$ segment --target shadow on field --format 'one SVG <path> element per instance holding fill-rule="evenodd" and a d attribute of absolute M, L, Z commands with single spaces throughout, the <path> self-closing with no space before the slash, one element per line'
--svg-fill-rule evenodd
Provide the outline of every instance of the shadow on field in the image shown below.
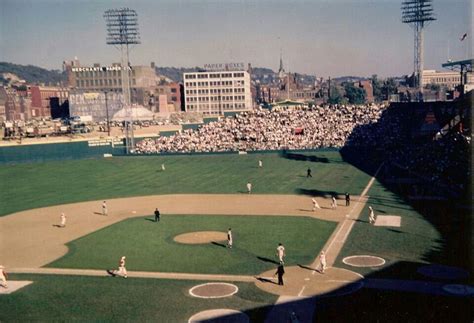
<path fill-rule="evenodd" d="M 337 199 L 344 197 L 344 193 L 340 193 L 333 191 L 323 191 L 316 189 L 310 189 L 298 188 L 295 190 L 296 194 L 317 197 L 315 196 L 322 197 L 329 197 L 336 196 Z"/>
<path fill-rule="evenodd" d="M 228 245 L 224 244 L 218 242 L 212 241 L 211 244 L 219 247 L 227 248 L 227 246 Z"/>
<path fill-rule="evenodd" d="M 275 260 L 264 257 L 257 256 L 257 259 L 262 260 L 260 261 L 272 263 L 278 265 L 279 265 L 279 262 L 275 261 Z"/>
<path fill-rule="evenodd" d="M 396 233 L 404 233 L 402 231 L 394 229 L 386 229 L 389 231 Z"/>
<path fill-rule="evenodd" d="M 313 210 L 311 209 L 300 209 L 302 208 L 298 209 L 299 211 L 306 212 L 313 212 Z"/>
<path fill-rule="evenodd" d="M 305 269 L 312 271 L 317 271 L 317 269 L 313 268 L 310 267 L 305 265 L 299 264 L 297 264 L 300 268 Z"/>
<path fill-rule="evenodd" d="M 325 157 L 318 157 L 315 155 L 308 155 L 295 153 L 291 153 L 286 151 L 282 151 L 280 154 L 281 157 L 284 158 L 292 160 L 303 161 L 315 162 L 322 163 L 329 163 L 329 159 Z"/>
<path fill-rule="evenodd" d="M 436 266 L 430 271 L 431 266 L 425 271 L 439 276 L 439 278 L 426 276 L 420 273 L 420 268 L 425 268 L 428 264 L 400 261 L 384 267 L 367 275 L 361 279 L 321 295 L 299 299 L 292 301 L 279 303 L 273 306 L 263 306 L 243 311 L 249 317 L 251 322 L 274 322 L 278 323 L 295 322 L 399 322 L 403 321 L 416 322 L 470 322 L 474 310 L 470 305 L 471 297 L 451 294 L 443 289 L 444 284 L 469 284 L 469 279 L 465 276 L 460 275 L 461 271 L 451 267 Z M 229 315 L 210 320 L 202 321 L 207 323 L 232 322 L 233 315 Z M 275 281 L 268 277 L 254 277 L 257 281 L 267 284 L 277 285 Z M 314 271 L 312 267 L 298 264 L 298 267 Z M 351 271 L 356 267 L 343 266 Z M 285 286 L 288 287 L 289 282 L 285 281 Z"/>
<path fill-rule="evenodd" d="M 270 279 L 262 277 L 255 277 L 256 279 L 257 280 L 264 283 L 269 283 L 277 285 L 278 284 L 274 281 Z"/>
<path fill-rule="evenodd" d="M 377 177 L 377 181 L 382 184 L 386 192 L 392 193 L 393 197 L 371 195 L 367 204 L 377 206 L 377 213 L 393 214 L 396 210 L 415 210 L 424 217 L 418 220 L 429 222 L 439 235 L 425 251 L 419 262 L 397 261 L 396 249 L 409 247 L 402 240 L 408 235 L 419 236 L 420 241 L 432 239 L 432 235 L 411 232 L 411 228 L 397 229 L 386 228 L 388 233 L 398 236 L 392 241 L 387 241 L 395 244 L 394 254 L 380 255 L 389 261 L 383 266 L 375 268 L 359 268 L 347 266 L 338 259 L 334 265 L 366 275 L 354 284 L 348 284 L 329 293 L 305 299 L 300 299 L 285 303 L 279 303 L 272 307 L 265 306 L 244 311 L 254 321 L 265 322 L 472 322 L 474 315 L 472 303 L 472 272 L 473 255 L 471 250 L 472 222 L 472 207 L 471 178 L 458 176 L 468 173 L 471 167 L 469 157 L 463 156 L 464 151 L 456 150 L 449 152 L 450 143 L 438 147 L 441 154 L 438 158 L 428 149 L 423 159 L 428 168 L 432 161 L 443 160 L 444 154 L 457 161 L 458 166 L 448 169 L 439 176 L 444 176 L 458 187 L 462 184 L 464 191 L 438 186 L 432 176 L 422 177 L 418 176 L 408 168 L 402 169 L 390 160 L 394 151 L 411 164 L 413 154 L 418 148 L 430 143 L 437 143 L 433 139 L 434 133 L 420 135 L 421 126 L 434 118 L 442 127 L 459 115 L 466 133 L 470 134 L 473 91 L 460 101 L 394 104 L 384 110 L 378 122 L 356 126 L 347 140 L 353 147 L 343 147 L 340 151 L 343 160 L 372 176 L 384 161 L 384 166 Z M 297 194 L 327 197 L 334 195 L 341 196 L 338 192 L 313 189 L 296 189 Z M 283 152 L 281 157 L 294 160 L 324 162 L 310 156 Z M 350 289 L 358 283 L 364 286 L 356 291 Z M 436 197 L 451 197 L 447 200 L 432 199 Z M 264 321 L 261 316 L 262 311 L 266 312 Z M 448 131 L 456 131 L 457 127 L 451 127 Z M 454 294 L 471 292 L 471 295 Z M 416 199 L 409 197 L 415 195 Z"/>

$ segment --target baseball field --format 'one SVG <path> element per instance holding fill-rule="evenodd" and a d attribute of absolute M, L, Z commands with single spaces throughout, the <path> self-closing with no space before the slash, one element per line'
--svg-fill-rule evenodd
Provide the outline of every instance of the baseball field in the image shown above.
<path fill-rule="evenodd" d="M 452 242 L 438 223 L 422 214 L 399 195 L 381 184 L 377 179 L 344 161 L 337 150 L 287 154 L 211 155 L 121 157 L 28 164 L 5 165 L 0 168 L 0 225 L 2 236 L 0 262 L 9 274 L 10 293 L 0 293 L 0 321 L 138 321 L 183 322 L 209 318 L 207 311 L 231 318 L 226 310 L 243 312 L 235 317 L 241 323 L 248 317 L 252 322 L 286 322 L 293 311 L 302 322 L 317 320 L 330 321 L 377 320 L 387 321 L 416 318 L 420 321 L 440 319 L 463 321 L 473 313 L 468 308 L 471 278 L 464 261 L 448 256 Z M 279 242 L 286 248 L 284 286 L 277 286 L 273 275 L 278 264 L 276 249 Z M 128 279 L 110 277 L 106 269 L 117 269 L 118 259 L 127 255 Z M 319 256 L 323 249 L 326 253 L 328 271 L 322 274 L 315 270 L 320 267 Z M 232 227 L 234 244 L 232 249 L 226 248 L 226 231 Z M 374 226 L 368 222 L 369 206 L 374 208 L 378 221 Z M 67 214 L 66 228 L 58 228 L 60 212 Z M 162 214 L 160 222 L 154 222 L 153 212 L 158 207 Z M 107 200 L 108 216 L 101 215 L 101 203 Z M 15 281 L 32 282 L 14 291 Z M 202 284 L 202 295 L 194 295 L 192 288 Z M 347 192 L 351 194 L 351 203 L 347 207 L 343 196 Z M 321 207 L 313 211 L 311 198 L 315 198 Z M 434 304 L 429 315 L 417 314 L 420 308 L 427 311 Z M 331 196 L 337 197 L 337 208 L 331 208 Z M 246 182 L 252 182 L 252 194 L 247 193 Z M 464 292 L 455 290 L 451 285 L 462 286 Z M 341 313 L 339 304 L 351 311 Z M 307 168 L 312 170 L 312 177 L 307 177 Z M 263 167 L 258 167 L 258 160 L 263 160 Z M 226 287 L 234 290 L 226 295 Z"/>

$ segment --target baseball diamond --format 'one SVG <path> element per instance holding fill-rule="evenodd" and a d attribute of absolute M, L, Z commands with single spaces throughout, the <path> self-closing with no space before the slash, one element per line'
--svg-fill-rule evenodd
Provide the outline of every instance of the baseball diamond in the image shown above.
<path fill-rule="evenodd" d="M 22 294 L 39 299 L 44 293 L 53 297 L 52 287 L 59 288 L 68 299 L 60 304 L 61 312 L 54 312 L 55 317 L 71 317 L 69 302 L 81 303 L 96 290 L 103 290 L 103 297 L 95 298 L 94 317 L 109 317 L 98 306 L 110 306 L 121 313 L 122 300 L 111 303 L 108 298 L 133 286 L 135 293 L 160 301 L 157 309 L 162 317 L 172 321 L 185 321 L 197 313 L 220 307 L 232 307 L 245 314 L 253 321 L 271 320 L 289 306 L 299 313 L 315 309 L 298 299 L 312 297 L 320 304 L 328 304 L 349 294 L 362 300 L 368 292 L 388 293 L 400 286 L 412 292 L 409 276 L 386 274 L 384 281 L 371 278 L 373 272 L 383 272 L 398 262 L 399 256 L 418 264 L 437 238 L 436 232 L 423 239 L 411 234 L 403 243 L 412 245 L 409 251 L 391 243 L 401 234 L 390 227 L 376 228 L 368 223 L 368 205 L 374 205 L 377 213 L 399 214 L 404 220 L 398 230 L 415 230 L 426 235 L 429 226 L 415 210 L 410 209 L 393 194 L 384 190 L 380 182 L 343 161 L 337 151 L 322 151 L 301 154 L 330 160 L 313 168 L 311 179 L 307 183 L 305 162 L 276 154 L 237 156 L 209 156 L 129 157 L 95 160 L 52 162 L 40 165 L 32 172 L 28 164 L 7 166 L 0 170 L 7 180 L 45 176 L 63 172 L 58 184 L 77 183 L 58 196 L 50 196 L 42 180 L 32 180 L 29 186 L 17 186 L 13 190 L 23 190 L 24 203 L 11 197 L 2 209 L 11 213 L 0 217 L 3 241 L 9 246 L 9 251 L 1 254 L 12 282 L 28 280 L 31 284 L 7 295 L 0 295 L 0 305 L 15 301 L 19 310 L 1 317 L 39 318 L 54 315 L 35 307 L 26 315 Z M 206 298 L 190 298 L 184 295 L 195 286 L 220 282 L 234 284 L 239 289 L 224 298 L 213 298 L 221 293 L 220 289 L 202 291 L 214 304 L 202 303 Z M 383 257 L 387 262 L 376 268 L 353 267 L 345 265 L 344 258 L 354 255 L 356 251 Z M 284 284 L 280 289 L 273 275 L 279 262 L 274 250 L 280 241 L 286 249 Z M 106 269 L 115 268 L 117 259 L 126 254 L 128 279 L 122 281 L 108 277 Z M 137 318 L 150 319 L 154 313 L 145 308 L 152 305 L 144 301 Z M 67 226 L 60 229 L 54 226 L 62 211 L 68 216 Z M 78 184 L 96 178 L 98 171 L 104 177 L 86 190 Z M 109 185 L 126 180 L 127 192 L 115 192 Z M 320 273 L 319 252 L 326 251 L 327 271 Z M 440 285 L 433 285 L 426 293 L 449 295 Z M 246 194 L 245 183 L 253 175 L 253 194 Z M 227 229 L 232 227 L 233 249 L 227 248 Z M 251 175 L 259 170 L 258 162 L 265 159 L 265 174 Z M 351 205 L 345 206 L 344 193 L 351 191 Z M 361 245 L 361 234 L 376 244 Z M 153 212 L 158 207 L 161 213 L 160 221 L 155 222 Z M 107 201 L 108 215 L 102 216 L 102 202 Z M 171 180 L 179 174 L 188 176 L 187 181 Z M 167 166 L 166 172 L 156 172 L 164 161 Z M 338 208 L 331 208 L 333 195 L 337 197 Z M 73 164 L 78 173 L 65 172 Z M 196 186 L 204 188 L 202 194 L 195 194 Z M 186 310 L 166 311 L 169 306 Z M 321 206 L 315 212 L 313 198 Z M 396 279 L 406 279 L 402 285 L 396 284 Z M 311 191 L 311 185 L 316 185 L 322 189 Z M 34 191 L 37 198 L 25 198 Z M 141 176 L 137 168 L 150 174 Z M 193 172 L 188 172 L 189 165 L 195 165 Z M 121 177 L 112 177 L 118 169 Z M 81 314 L 81 320 L 93 317 Z M 232 179 L 222 181 L 219 177 Z"/>

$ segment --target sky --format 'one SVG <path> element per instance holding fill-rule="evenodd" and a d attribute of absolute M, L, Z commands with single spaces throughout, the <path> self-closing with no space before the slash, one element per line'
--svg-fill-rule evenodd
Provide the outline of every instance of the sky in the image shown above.
<path fill-rule="evenodd" d="M 97 63 L 105 65 L 120 61 L 120 52 L 114 47 L 106 44 L 106 30 L 103 14 L 106 9 L 128 7 L 137 11 L 142 42 L 131 49 L 130 58 L 131 65 L 147 65 L 153 62 L 158 66 L 190 67 L 213 63 L 241 62 L 277 70 L 281 51 L 285 70 L 315 75 L 320 77 L 352 75 L 365 76 L 376 74 L 382 77 L 410 74 L 413 70 L 413 28 L 401 22 L 401 0 L 173 0 L 137 0 L 133 1 L 99 0 L 0 0 L 0 60 L 18 64 L 31 64 L 50 69 L 61 69 L 63 61 L 78 57 L 83 67 Z M 449 58 L 454 60 L 472 58 L 472 23 L 473 11 L 472 0 L 433 0 L 433 6 L 437 19 L 425 28 L 425 69 L 442 70 L 441 65 Z M 470 35 L 462 43 L 459 39 L 466 32 Z"/>

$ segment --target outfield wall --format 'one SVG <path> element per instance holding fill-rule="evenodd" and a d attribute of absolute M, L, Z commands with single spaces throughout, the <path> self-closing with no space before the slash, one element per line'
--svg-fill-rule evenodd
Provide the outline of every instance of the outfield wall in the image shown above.
<path fill-rule="evenodd" d="M 58 143 L 49 143 L 27 144 L 0 147 L 0 164 L 30 163 L 51 161 L 64 160 L 72 160 L 92 158 L 103 158 L 104 154 L 111 154 L 115 156 L 127 156 L 131 157 L 142 156 L 165 156 L 188 155 L 236 155 L 240 153 L 236 151 L 215 152 L 163 153 L 127 155 L 123 139 L 92 139 L 87 141 L 66 142 Z M 245 152 L 242 154 L 273 154 L 278 153 L 283 155 L 286 153 L 290 154 L 315 152 L 336 151 L 340 149 L 334 148 L 318 148 L 320 149 L 297 150 L 262 150 Z M 137 142 L 143 138 L 135 138 Z"/>
<path fill-rule="evenodd" d="M 67 160 L 91 158 L 101 158 L 104 154 L 123 155 L 127 152 L 124 145 L 123 139 L 116 140 L 106 139 L 92 139 L 87 141 L 59 143 L 24 144 L 20 145 L 0 147 L 0 164 L 28 163 L 61 160 Z"/>
<path fill-rule="evenodd" d="M 211 152 L 174 152 L 154 153 L 146 154 L 126 155 L 131 157 L 138 156 L 160 156 L 193 155 L 228 155 L 235 154 L 233 155 L 244 154 L 242 155 L 249 154 L 279 154 L 283 155 L 286 154 L 305 153 L 316 152 L 335 151 L 339 151 L 341 148 L 319 148 L 315 149 L 283 150 L 259 150 L 243 152 L 233 151 Z"/>

